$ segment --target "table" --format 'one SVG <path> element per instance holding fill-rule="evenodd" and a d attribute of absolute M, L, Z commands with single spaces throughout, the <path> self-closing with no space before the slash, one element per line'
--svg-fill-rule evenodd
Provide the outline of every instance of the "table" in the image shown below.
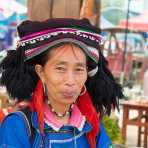
<path fill-rule="evenodd" d="M 133 125 L 138 127 L 138 139 L 137 146 L 141 146 L 141 135 L 144 134 L 144 148 L 148 148 L 148 143 L 147 139 L 148 133 L 148 101 L 143 102 L 137 101 L 138 102 L 134 101 L 125 101 L 120 104 L 123 106 L 123 121 L 122 132 L 122 136 L 123 140 L 126 140 L 126 135 L 127 125 Z M 131 110 L 136 110 L 138 113 L 137 117 L 133 119 L 130 119 L 129 114 Z M 143 132 L 142 129 L 142 128 L 144 128 Z"/>

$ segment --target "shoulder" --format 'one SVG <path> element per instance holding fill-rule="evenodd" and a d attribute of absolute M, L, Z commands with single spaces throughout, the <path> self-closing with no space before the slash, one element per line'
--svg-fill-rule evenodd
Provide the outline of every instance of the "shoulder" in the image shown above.
<path fill-rule="evenodd" d="M 6 116 L 0 127 L 0 137 L 1 137 L 0 141 L 0 145 L 4 144 L 8 144 L 13 145 L 21 142 L 22 144 L 26 142 L 27 144 L 29 141 L 29 135 L 27 122 L 25 120 L 25 115 L 21 112 L 13 112 L 15 113 L 10 113 L 10 114 Z"/>
<path fill-rule="evenodd" d="M 22 119 L 18 113 L 16 112 L 12 113 L 11 113 L 6 116 L 3 121 L 1 127 L 5 127 L 6 126 L 10 127 L 15 126 L 19 123 L 22 123 Z M 10 125 L 10 123 L 11 123 L 11 124 Z"/>
<path fill-rule="evenodd" d="M 8 128 L 11 127 L 12 128 L 13 127 L 21 127 L 26 126 L 24 125 L 28 122 L 26 117 L 24 113 L 20 111 L 16 111 L 18 112 L 14 112 L 7 115 L 2 123 L 1 127 L 3 128 L 3 127 L 7 126 Z M 19 130 L 18 128 L 16 129 Z"/>

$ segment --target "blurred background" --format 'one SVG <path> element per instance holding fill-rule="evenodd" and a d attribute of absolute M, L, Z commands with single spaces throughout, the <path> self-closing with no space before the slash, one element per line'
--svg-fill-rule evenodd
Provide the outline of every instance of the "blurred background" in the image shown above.
<path fill-rule="evenodd" d="M 148 0 L 57 0 L 19 0 L 0 0 L 0 61 L 7 55 L 7 51 L 16 49 L 16 44 L 19 39 L 16 28 L 22 21 L 27 19 L 34 20 L 39 20 L 39 21 L 54 17 L 64 17 L 81 18 L 85 17 L 89 19 L 91 23 L 100 28 L 104 39 L 102 51 L 107 59 L 109 67 L 118 82 L 122 85 L 125 97 L 119 102 L 120 106 L 120 112 L 114 110 L 110 117 L 105 117 L 103 121 L 111 138 L 116 145 L 116 147 L 129 147 L 133 148 L 140 147 L 148 148 L 148 83 Z M 4 87 L 0 86 L 0 109 L 2 110 L 0 113 L 0 118 L 2 118 L 10 111 L 6 109 L 13 105 L 11 97 L 9 97 Z M 124 112 L 128 110 L 128 113 Z M 124 115 L 128 114 L 128 116 Z"/>

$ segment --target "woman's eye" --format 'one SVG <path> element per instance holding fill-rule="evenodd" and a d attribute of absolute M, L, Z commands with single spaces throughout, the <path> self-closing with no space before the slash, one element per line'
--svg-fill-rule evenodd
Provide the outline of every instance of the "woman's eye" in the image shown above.
<path fill-rule="evenodd" d="M 63 67 L 56 67 L 56 70 L 61 71 L 65 71 L 67 69 Z"/>
<path fill-rule="evenodd" d="M 82 72 L 86 70 L 83 68 L 77 68 L 76 71 L 78 72 Z"/>

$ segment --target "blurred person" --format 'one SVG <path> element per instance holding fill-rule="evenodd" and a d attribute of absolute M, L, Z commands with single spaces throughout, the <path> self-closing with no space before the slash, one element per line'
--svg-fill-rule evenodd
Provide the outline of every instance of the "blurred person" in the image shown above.
<path fill-rule="evenodd" d="M 29 106 L 30 104 L 28 101 L 24 100 L 20 101 L 19 99 L 19 103 L 17 99 L 13 99 L 13 100 L 9 98 L 7 98 L 6 102 L 7 100 L 7 105 L 3 106 L 5 107 L 0 108 L 0 125 L 2 123 L 4 119 L 8 114 L 13 112 L 17 110 L 21 110 Z"/>
<path fill-rule="evenodd" d="M 102 54 L 100 46 L 102 40 L 99 29 L 91 25 L 87 19 L 81 19 L 81 20 L 66 18 L 56 18 L 40 22 L 36 21 L 25 21 L 18 26 L 18 33 L 20 37 L 20 41 L 18 43 L 17 50 L 10 53 L 7 56 L 2 62 L 0 66 L 2 70 L 1 84 L 6 86 L 8 93 L 15 98 L 26 101 L 28 103 L 26 107 L 8 115 L 3 122 L 0 129 L 0 147 L 30 148 L 31 147 L 49 147 L 53 148 L 57 147 L 72 148 L 107 148 L 112 147 L 112 143 L 109 138 L 102 123 L 99 119 L 105 114 L 110 114 L 112 107 L 118 107 L 118 100 L 122 95 L 122 91 L 120 85 L 116 83 L 111 73 L 107 67 L 107 62 Z"/>
<path fill-rule="evenodd" d="M 5 117 L 6 116 L 14 110 L 10 107 L 6 108 L 4 108 L 0 109 L 0 124 L 1 124 Z"/>

